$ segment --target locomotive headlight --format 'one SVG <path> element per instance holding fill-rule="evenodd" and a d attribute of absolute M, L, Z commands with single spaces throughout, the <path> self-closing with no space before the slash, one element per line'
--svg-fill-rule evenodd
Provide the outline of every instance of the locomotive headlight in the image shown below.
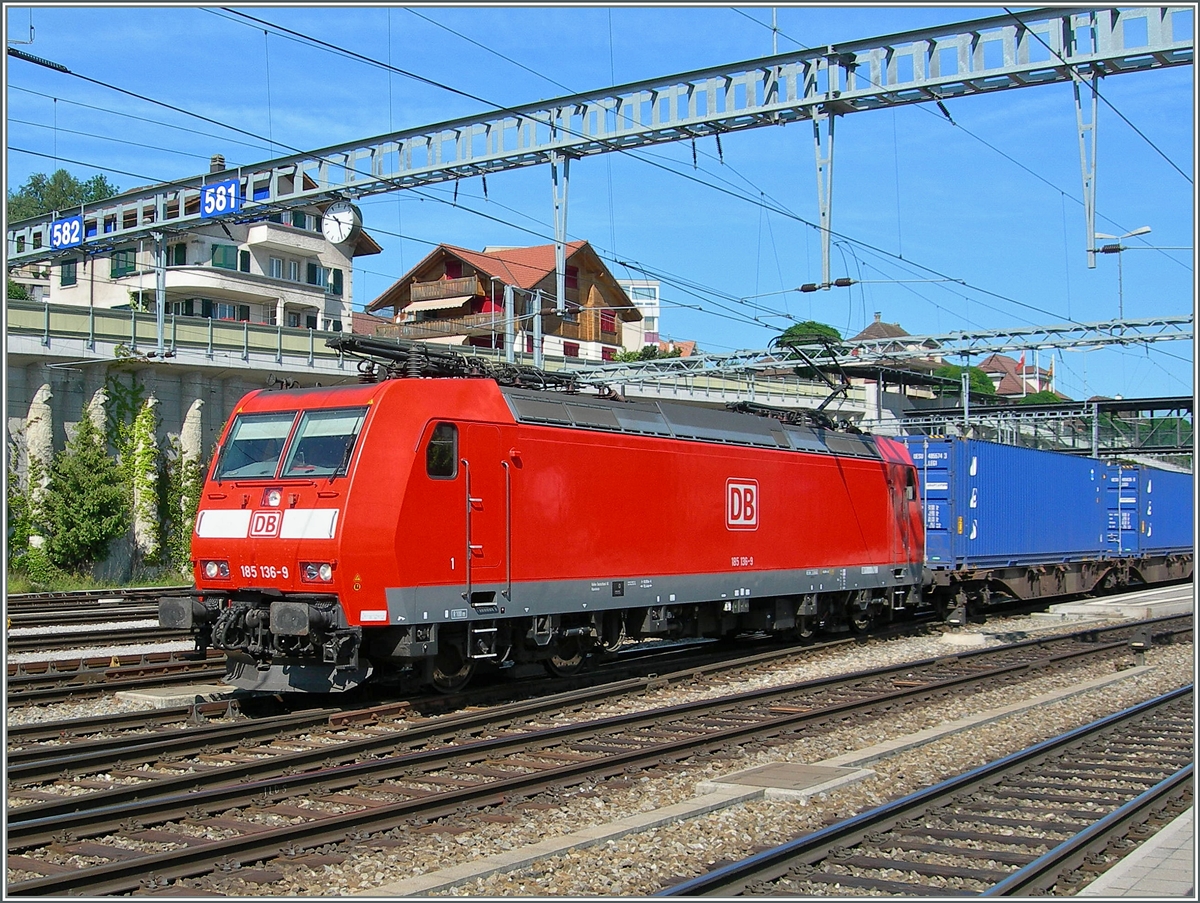
<path fill-rule="evenodd" d="M 229 579 L 230 573 L 228 562 L 224 561 L 209 560 L 202 562 L 202 569 L 205 576 L 209 579 Z"/>
<path fill-rule="evenodd" d="M 270 507 L 279 507 L 282 497 L 280 489 L 270 489 L 265 492 L 264 496 L 263 505 Z"/>
<path fill-rule="evenodd" d="M 310 562 L 300 562 L 302 579 L 307 582 L 318 582 L 327 583 L 332 581 L 332 567 L 330 563 Z"/>

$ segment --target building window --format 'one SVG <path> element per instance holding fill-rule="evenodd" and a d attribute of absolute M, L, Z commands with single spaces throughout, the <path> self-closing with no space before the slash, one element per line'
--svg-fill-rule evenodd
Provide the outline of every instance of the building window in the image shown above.
<path fill-rule="evenodd" d="M 340 296 L 343 294 L 343 271 L 338 268 L 333 268 L 331 272 L 332 276 L 330 284 L 330 290 L 332 294 Z"/>
<path fill-rule="evenodd" d="M 187 247 L 186 243 L 180 243 L 168 247 L 168 258 L 167 262 L 168 266 L 182 266 L 186 265 L 186 253 Z"/>
<path fill-rule="evenodd" d="M 232 270 L 237 269 L 237 248 L 233 246 L 223 245 L 214 245 L 212 249 L 212 266 Z"/>
<path fill-rule="evenodd" d="M 299 262 L 295 260 L 288 260 L 288 280 L 294 282 L 300 282 L 300 271 Z"/>
<path fill-rule="evenodd" d="M 73 259 L 69 259 L 61 262 L 60 267 L 60 287 L 66 287 L 77 285 L 77 261 Z"/>
<path fill-rule="evenodd" d="M 287 312 L 287 326 L 290 328 L 300 328 L 300 314 L 296 312 Z"/>
<path fill-rule="evenodd" d="M 452 478 L 456 477 L 458 458 L 457 449 L 458 429 L 453 423 L 438 423 L 434 428 L 426 449 L 426 463 L 428 476 L 435 478 Z"/>
<path fill-rule="evenodd" d="M 602 360 L 607 361 L 614 361 L 615 352 L 613 348 L 607 347 L 602 347 L 601 352 Z"/>
<path fill-rule="evenodd" d="M 525 340 L 525 347 L 526 353 L 532 354 L 534 351 L 534 340 L 532 335 L 526 335 Z"/>
<path fill-rule="evenodd" d="M 563 351 L 564 357 L 573 357 L 578 358 L 580 347 L 578 343 L 568 342 L 563 342 Z"/>
<path fill-rule="evenodd" d="M 328 278 L 328 274 L 326 269 L 317 263 L 309 262 L 307 265 L 307 276 L 306 280 L 307 284 L 323 287 L 327 285 Z"/>
<path fill-rule="evenodd" d="M 318 317 L 314 314 L 306 315 L 305 322 L 306 329 L 318 329 Z"/>
<path fill-rule="evenodd" d="M 602 332 L 615 333 L 616 329 L 616 321 L 615 312 L 610 309 L 605 309 L 600 311 L 600 327 Z"/>
<path fill-rule="evenodd" d="M 134 272 L 136 265 L 136 252 L 133 249 L 114 252 L 111 258 L 111 278 L 118 278 Z"/>
<path fill-rule="evenodd" d="M 250 250 L 241 250 L 239 253 L 239 269 L 241 272 L 250 273 L 251 257 Z"/>
<path fill-rule="evenodd" d="M 269 274 L 271 278 L 278 279 L 283 279 L 283 259 L 275 257 L 269 257 Z"/>
<path fill-rule="evenodd" d="M 565 289 L 578 289 L 579 285 L 579 272 L 577 267 L 568 266 L 565 270 Z"/>
<path fill-rule="evenodd" d="M 223 302 L 213 302 L 211 306 L 211 316 L 215 319 L 245 321 L 249 321 L 249 305 L 240 305 Z"/>
<path fill-rule="evenodd" d="M 306 228 L 307 214 L 302 211 L 292 211 L 292 225 L 297 228 L 304 229 Z"/>
<path fill-rule="evenodd" d="M 643 327 L 646 333 L 657 333 L 657 317 L 648 316 L 643 318 Z"/>
<path fill-rule="evenodd" d="M 171 302 L 168 304 L 167 311 L 172 314 L 178 316 L 194 316 L 194 299 L 186 299 L 188 300 Z"/>

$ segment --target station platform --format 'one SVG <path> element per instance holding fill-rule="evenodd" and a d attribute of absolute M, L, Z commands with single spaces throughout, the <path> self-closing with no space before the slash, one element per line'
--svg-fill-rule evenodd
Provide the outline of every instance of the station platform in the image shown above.
<path fill-rule="evenodd" d="M 1119 897 L 1196 899 L 1196 875 L 1194 809 L 1189 809 L 1080 891 L 1077 896 L 1113 898 Z"/>
<path fill-rule="evenodd" d="M 1068 602 L 1052 605 L 1046 617 L 1056 617 L 1077 616 L 1103 618 L 1123 617 L 1133 619 L 1146 619 L 1188 613 L 1194 610 L 1194 583 L 1188 583 L 1135 591 L 1107 597 L 1100 597 L 1083 601 Z"/>

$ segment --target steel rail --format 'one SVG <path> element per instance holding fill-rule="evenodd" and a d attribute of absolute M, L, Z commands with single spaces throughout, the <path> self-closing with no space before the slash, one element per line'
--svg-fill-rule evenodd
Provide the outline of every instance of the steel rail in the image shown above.
<path fill-rule="evenodd" d="M 822 857 L 828 849 L 856 844 L 867 834 L 891 828 L 915 812 L 924 810 L 940 799 L 947 799 L 984 784 L 1017 766 L 1028 763 L 1160 707 L 1193 692 L 1194 684 L 1181 688 L 986 764 L 949 780 L 914 792 L 862 814 L 711 872 L 659 891 L 655 896 L 726 896 L 742 888 L 748 883 L 769 880 L 786 872 L 797 860 Z"/>
<path fill-rule="evenodd" d="M 1112 836 L 1124 833 L 1129 827 L 1143 821 L 1166 801 L 1188 791 L 1193 780 L 1195 764 L 1191 763 L 1063 843 L 1050 850 L 1034 861 L 983 893 L 982 896 L 1032 896 L 1046 893 L 1064 871 L 1083 861 L 1087 855 L 1104 847 Z"/>
<path fill-rule="evenodd" d="M 770 719 L 742 723 L 641 748 L 613 750 L 595 758 L 446 792 L 424 799 L 406 800 L 324 817 L 308 824 L 258 831 L 247 825 L 247 834 L 129 861 L 113 862 L 68 875 L 53 875 L 9 885 L 11 894 L 76 892 L 117 893 L 136 889 L 145 876 L 181 877 L 209 872 L 216 861 L 249 861 L 276 856 L 283 843 L 305 847 L 344 840 L 348 832 L 385 831 L 402 825 L 417 813 L 427 820 L 494 805 L 586 779 L 609 777 L 654 763 L 679 760 L 706 750 L 744 742 L 758 736 L 785 733 L 807 723 L 841 717 L 858 709 L 941 694 L 1005 673 L 1014 675 L 1047 662 L 1020 661 L 992 670 L 983 668 L 916 687 L 908 687 L 807 712 L 773 713 Z M 475 741 L 451 748 L 422 749 L 402 756 L 257 781 L 248 785 L 224 785 L 213 790 L 102 808 L 70 817 L 22 818 L 21 809 L 9 813 L 9 851 L 51 841 L 65 831 L 96 836 L 135 819 L 139 824 L 168 821 L 190 813 L 191 817 L 257 796 L 267 801 L 297 792 L 324 794 L 428 767 L 445 768 L 450 761 L 473 762 L 495 756 L 500 750 L 526 751 L 533 742 L 539 748 L 560 745 L 573 736 L 593 736 L 609 728 L 649 726 L 661 730 L 667 714 L 688 716 L 715 708 L 727 709 L 748 699 L 781 695 L 777 688 L 647 712 L 558 727 L 546 731 Z M 1012 647 L 928 660 L 944 667 L 989 654 L 1012 653 Z M 867 672 L 911 674 L 916 662 Z M 842 684 L 865 678 L 861 674 L 837 681 Z M 811 681 L 796 686 L 818 685 L 829 681 Z M 1077 650 L 1062 658 L 1088 653 Z M 234 778 L 224 769 L 221 777 Z"/>

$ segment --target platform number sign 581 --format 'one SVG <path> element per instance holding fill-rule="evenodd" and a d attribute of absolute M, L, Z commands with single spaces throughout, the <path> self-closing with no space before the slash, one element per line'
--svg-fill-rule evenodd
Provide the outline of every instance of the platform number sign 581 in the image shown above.
<path fill-rule="evenodd" d="M 240 181 L 236 178 L 224 181 L 202 186 L 201 195 L 200 214 L 202 218 L 214 217 L 236 212 L 241 209 Z"/>
<path fill-rule="evenodd" d="M 759 506 L 759 486 L 756 480 L 730 478 L 726 482 L 726 527 L 731 530 L 756 530 L 758 526 Z"/>

